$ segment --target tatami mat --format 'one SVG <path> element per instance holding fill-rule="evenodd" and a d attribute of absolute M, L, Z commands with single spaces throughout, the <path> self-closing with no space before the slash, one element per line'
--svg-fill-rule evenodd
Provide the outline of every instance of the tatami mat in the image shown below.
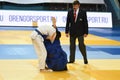
<path fill-rule="evenodd" d="M 40 72 L 38 68 L 38 59 L 31 41 L 30 36 L 31 33 L 34 28 L 24 28 L 6 27 L 4 28 L 0 27 L 0 80 L 119 80 L 120 78 L 120 34 L 120 30 L 106 29 L 101 29 L 91 28 L 89 31 L 90 34 L 89 34 L 87 38 L 85 38 L 85 43 L 87 47 L 87 51 L 89 64 L 85 65 L 83 62 L 81 54 L 79 51 L 78 47 L 77 46 L 76 53 L 76 60 L 74 64 L 68 64 L 68 71 L 52 72 Z M 61 45 L 65 52 L 67 53 L 69 59 L 69 38 L 66 38 L 65 36 L 64 29 L 60 29 L 60 30 L 62 33 L 61 41 Z"/>

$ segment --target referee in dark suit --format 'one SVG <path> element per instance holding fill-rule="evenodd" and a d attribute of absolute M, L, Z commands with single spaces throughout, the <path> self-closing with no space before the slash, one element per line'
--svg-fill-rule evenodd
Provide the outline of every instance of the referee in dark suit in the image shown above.
<path fill-rule="evenodd" d="M 73 3 L 73 10 L 72 8 L 69 12 L 68 10 L 67 19 L 65 32 L 67 37 L 71 36 L 70 37 L 70 52 L 69 63 L 74 63 L 75 61 L 75 56 L 76 44 L 76 40 L 78 37 L 79 46 L 79 50 L 80 50 L 84 60 L 84 64 L 88 64 L 87 56 L 86 51 L 86 47 L 84 43 L 84 37 L 87 37 L 88 33 L 88 25 L 87 20 L 86 11 L 81 10 L 80 7 L 80 2 L 77 0 L 75 0 Z"/>

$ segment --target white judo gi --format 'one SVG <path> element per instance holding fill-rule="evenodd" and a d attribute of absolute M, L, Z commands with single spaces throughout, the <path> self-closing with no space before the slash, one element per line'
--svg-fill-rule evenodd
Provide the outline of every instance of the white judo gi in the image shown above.
<path fill-rule="evenodd" d="M 39 69 L 45 69 L 46 62 L 47 52 L 43 42 L 44 41 L 43 37 L 39 34 L 38 33 L 37 31 L 33 31 L 31 35 L 32 41 L 36 52 L 38 56 L 39 62 Z M 40 26 L 36 29 L 43 35 L 45 35 L 52 36 L 55 32 L 56 34 L 56 29 L 54 27 L 46 25 L 42 26 Z"/>

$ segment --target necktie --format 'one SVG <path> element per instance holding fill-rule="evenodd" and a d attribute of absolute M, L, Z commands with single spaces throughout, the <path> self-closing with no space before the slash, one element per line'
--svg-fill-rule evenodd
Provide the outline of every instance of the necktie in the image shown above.
<path fill-rule="evenodd" d="M 74 23 L 76 19 L 76 10 L 74 10 Z"/>

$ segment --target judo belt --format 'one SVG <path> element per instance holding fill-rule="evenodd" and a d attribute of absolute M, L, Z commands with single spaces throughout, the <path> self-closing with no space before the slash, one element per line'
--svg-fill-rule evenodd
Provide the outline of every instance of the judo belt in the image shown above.
<path fill-rule="evenodd" d="M 39 34 L 37 35 L 41 35 L 45 40 L 47 36 L 48 35 L 43 35 L 39 30 L 35 29 L 35 31 Z"/>

